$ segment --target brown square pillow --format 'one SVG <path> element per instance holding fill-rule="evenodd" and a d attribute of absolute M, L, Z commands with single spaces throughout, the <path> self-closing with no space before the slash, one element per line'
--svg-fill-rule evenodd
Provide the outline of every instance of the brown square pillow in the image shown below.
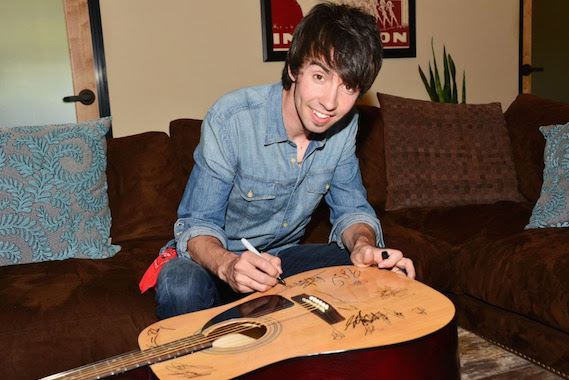
<path fill-rule="evenodd" d="M 516 191 L 518 186 L 509 137 L 500 104 L 496 103 L 478 105 L 464 104 L 448 104 L 408 99 L 384 94 L 378 94 L 385 125 L 386 163 L 388 190 L 386 205 L 387 210 L 411 207 L 450 206 L 470 204 L 487 204 L 505 200 L 522 201 L 523 197 Z"/>

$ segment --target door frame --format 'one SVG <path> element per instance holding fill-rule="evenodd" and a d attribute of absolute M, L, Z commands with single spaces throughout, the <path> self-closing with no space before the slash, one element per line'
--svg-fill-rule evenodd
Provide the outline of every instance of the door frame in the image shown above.
<path fill-rule="evenodd" d="M 520 47 L 519 78 L 519 92 L 528 94 L 531 93 L 531 75 L 523 76 L 521 72 L 521 67 L 525 64 L 532 65 L 532 10 L 533 0 L 520 0 Z"/>
<path fill-rule="evenodd" d="M 78 122 L 96 119 L 100 117 L 110 116 L 110 109 L 102 32 L 99 0 L 63 0 L 72 72 L 74 94 L 78 94 L 82 89 L 89 89 L 96 95 L 95 102 L 90 105 L 84 105 L 79 102 L 75 102 L 77 118 Z"/>

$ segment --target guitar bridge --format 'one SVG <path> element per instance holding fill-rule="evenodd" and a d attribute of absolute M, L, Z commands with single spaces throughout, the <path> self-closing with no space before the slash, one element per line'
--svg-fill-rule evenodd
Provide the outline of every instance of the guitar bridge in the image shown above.
<path fill-rule="evenodd" d="M 310 296 L 306 294 L 302 294 L 292 297 L 292 300 L 318 316 L 325 321 L 330 324 L 335 324 L 346 319 L 336 311 L 334 307 L 329 304 L 321 299 L 315 296 Z"/>

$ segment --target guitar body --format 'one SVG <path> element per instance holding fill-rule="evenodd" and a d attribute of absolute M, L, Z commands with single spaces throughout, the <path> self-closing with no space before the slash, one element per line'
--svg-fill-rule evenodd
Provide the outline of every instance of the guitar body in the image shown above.
<path fill-rule="evenodd" d="M 287 285 L 278 285 L 264 293 L 255 293 L 233 303 L 160 321 L 144 329 L 138 339 L 143 353 L 163 350 L 163 355 L 176 356 L 190 345 L 192 353 L 152 365 L 153 371 L 160 380 L 193 378 L 218 379 L 236 378 L 257 379 L 301 378 L 306 379 L 386 378 L 411 379 L 459 379 L 456 326 L 454 320 L 455 309 L 451 301 L 430 287 L 392 272 L 372 267 L 341 266 L 318 269 L 286 278 Z"/>

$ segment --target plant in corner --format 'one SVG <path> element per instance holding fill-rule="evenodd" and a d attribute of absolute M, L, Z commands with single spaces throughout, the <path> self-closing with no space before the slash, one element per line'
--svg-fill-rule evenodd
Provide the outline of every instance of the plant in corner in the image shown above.
<path fill-rule="evenodd" d="M 429 71 L 430 77 L 428 81 L 419 64 L 419 73 L 426 89 L 430 97 L 433 102 L 448 103 L 458 103 L 458 95 L 456 79 L 456 68 L 453 59 L 446 51 L 446 47 L 443 48 L 444 80 L 444 85 L 440 79 L 434 50 L 433 39 L 431 39 L 431 44 L 434 66 L 434 74 L 431 66 L 431 62 L 429 60 Z M 461 102 L 466 104 L 466 86 L 465 71 L 463 71 L 462 92 L 462 97 Z"/>

